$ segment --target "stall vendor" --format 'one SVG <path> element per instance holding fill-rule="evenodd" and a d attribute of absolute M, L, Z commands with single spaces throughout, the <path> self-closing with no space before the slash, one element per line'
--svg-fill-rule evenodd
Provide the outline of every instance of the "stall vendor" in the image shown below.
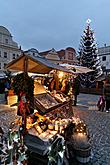
<path fill-rule="evenodd" d="M 59 79 L 57 73 L 55 73 L 54 72 L 53 77 L 50 83 L 49 84 L 49 90 L 51 91 L 55 90 L 58 91 L 59 89 Z"/>

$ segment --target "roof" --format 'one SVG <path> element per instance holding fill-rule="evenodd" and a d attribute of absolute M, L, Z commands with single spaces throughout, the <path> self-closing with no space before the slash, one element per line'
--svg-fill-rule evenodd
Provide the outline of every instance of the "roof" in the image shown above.
<path fill-rule="evenodd" d="M 49 51 L 44 51 L 39 53 L 41 56 L 45 56 L 52 50 L 47 50 Z"/>
<path fill-rule="evenodd" d="M 66 50 L 71 51 L 72 51 L 76 52 L 74 48 L 70 47 L 67 47 Z"/>
<path fill-rule="evenodd" d="M 66 68 L 67 68 L 73 72 L 74 74 L 77 73 L 75 74 L 85 73 L 91 72 L 95 71 L 86 67 L 76 65 L 72 65 L 65 63 L 59 65 Z"/>
<path fill-rule="evenodd" d="M 11 34 L 8 29 L 2 26 L 0 26 L 0 33 L 10 36 L 11 36 Z"/>
<path fill-rule="evenodd" d="M 65 56 L 65 50 L 63 49 L 59 51 L 57 51 L 57 52 L 59 56 L 59 58 L 61 58 Z"/>
<path fill-rule="evenodd" d="M 70 73 L 72 72 L 70 71 L 67 69 L 66 69 L 63 67 L 56 64 L 52 63 L 48 60 L 42 57 L 38 56 L 34 57 L 27 55 L 23 53 L 24 54 L 22 54 L 17 58 L 11 62 L 6 65 L 5 69 L 13 70 L 18 71 L 26 71 L 25 69 L 27 65 L 27 72 L 38 73 L 42 74 L 46 74 L 50 72 L 53 69 L 59 70 Z"/>
<path fill-rule="evenodd" d="M 30 52 L 39 53 L 37 49 L 33 48 L 29 49 L 23 52 L 26 53 Z"/>
<path fill-rule="evenodd" d="M 102 74 L 104 75 L 102 75 L 96 79 L 98 80 L 96 81 L 104 81 L 106 79 L 106 75 Z"/>

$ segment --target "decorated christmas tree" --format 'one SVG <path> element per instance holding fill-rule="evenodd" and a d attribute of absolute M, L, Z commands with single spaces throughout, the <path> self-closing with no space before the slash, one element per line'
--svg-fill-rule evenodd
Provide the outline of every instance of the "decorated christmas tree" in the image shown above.
<path fill-rule="evenodd" d="M 102 70 L 99 55 L 98 57 L 98 53 L 97 46 L 95 40 L 94 31 L 91 29 L 90 24 L 91 21 L 88 18 L 87 23 L 87 24 L 83 34 L 81 38 L 79 51 L 79 55 L 80 65 L 86 67 L 90 68 L 91 69 L 95 71 L 84 74 L 81 74 L 80 76 L 81 86 L 84 87 L 91 87 L 95 86 L 95 83 L 98 78 L 102 75 Z"/>

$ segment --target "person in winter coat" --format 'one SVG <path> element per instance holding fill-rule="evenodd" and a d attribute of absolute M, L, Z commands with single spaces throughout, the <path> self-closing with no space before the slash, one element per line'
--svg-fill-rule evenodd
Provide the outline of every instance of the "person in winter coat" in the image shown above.
<path fill-rule="evenodd" d="M 109 112 L 110 106 L 110 80 L 108 79 L 107 78 L 103 87 L 103 93 L 105 98 L 106 108 L 106 112 Z"/>
<path fill-rule="evenodd" d="M 77 78 L 73 78 L 72 91 L 72 92 L 74 96 L 74 106 L 76 106 L 77 102 L 77 97 L 79 94 L 80 89 L 80 85 L 79 76 L 75 77 Z"/>
<path fill-rule="evenodd" d="M 98 110 L 103 112 L 105 107 L 105 99 L 103 95 L 101 96 L 100 97 L 97 104 Z"/>

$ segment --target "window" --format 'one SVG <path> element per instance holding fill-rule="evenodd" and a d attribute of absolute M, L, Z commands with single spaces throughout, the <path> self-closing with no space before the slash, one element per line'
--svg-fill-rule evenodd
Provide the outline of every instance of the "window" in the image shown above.
<path fill-rule="evenodd" d="M 68 56 L 68 60 L 73 60 L 73 53 L 70 53 L 69 51 Z"/>
<path fill-rule="evenodd" d="M 105 70 L 106 72 L 106 66 L 102 66 L 103 73 Z"/>
<path fill-rule="evenodd" d="M 4 63 L 4 69 L 5 67 L 5 66 L 8 64 Z"/>
<path fill-rule="evenodd" d="M 33 56 L 35 56 L 35 53 L 33 51 Z"/>
<path fill-rule="evenodd" d="M 16 57 L 14 53 L 12 59 L 15 59 Z"/>
<path fill-rule="evenodd" d="M 4 52 L 4 58 L 7 58 L 7 52 Z"/>
<path fill-rule="evenodd" d="M 5 39 L 5 43 L 8 44 L 8 39 Z"/>
<path fill-rule="evenodd" d="M 0 58 L 1 56 L 1 50 L 0 52 Z"/>
<path fill-rule="evenodd" d="M 0 70 L 1 68 L 1 62 L 0 64 Z"/>
<path fill-rule="evenodd" d="M 103 56 L 102 59 L 102 61 L 106 61 L 106 56 Z"/>

